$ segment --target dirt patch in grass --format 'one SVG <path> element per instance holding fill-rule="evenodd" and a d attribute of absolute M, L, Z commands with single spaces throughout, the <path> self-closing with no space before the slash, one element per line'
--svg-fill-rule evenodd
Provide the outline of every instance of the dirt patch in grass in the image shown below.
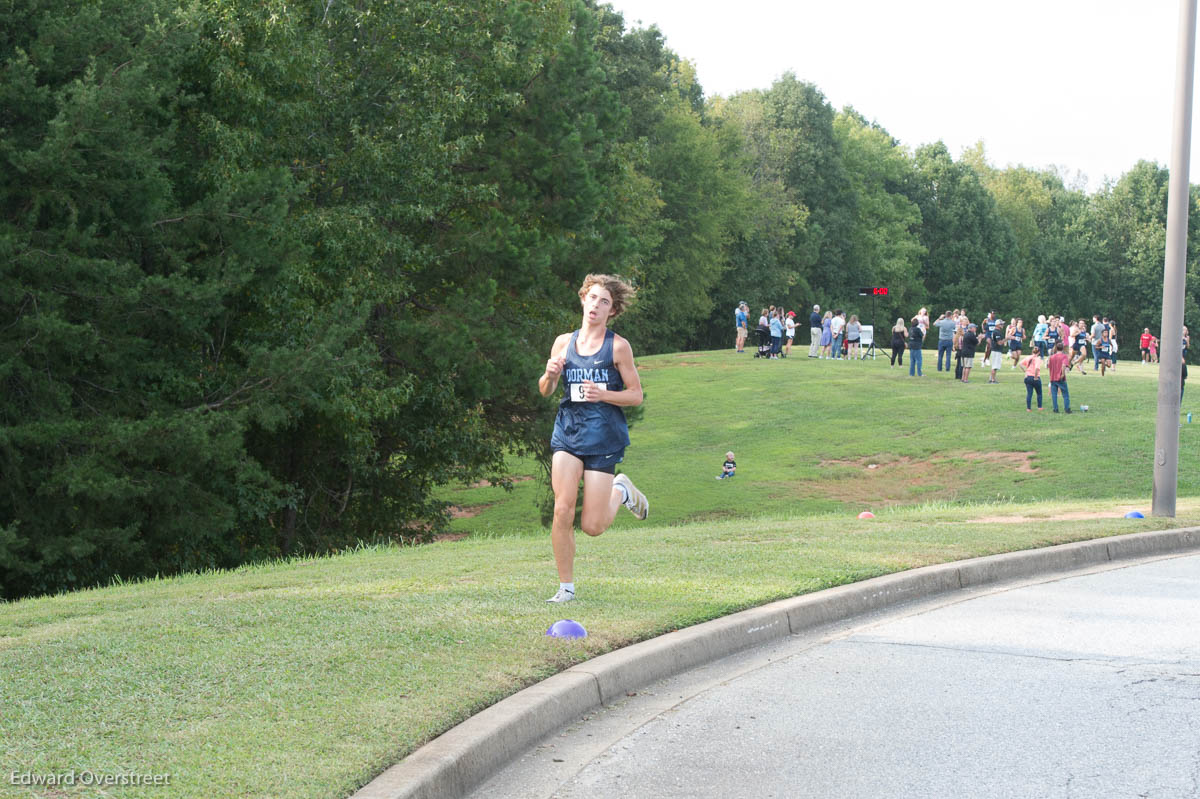
<path fill-rule="evenodd" d="M 880 468 L 889 468 L 908 465 L 915 460 L 907 456 L 898 456 L 887 454 L 880 454 L 863 458 L 853 459 L 830 459 L 822 460 L 820 464 L 821 468 L 844 466 L 862 468 L 870 471 Z"/>
<path fill-rule="evenodd" d="M 960 457 L 974 461 L 983 461 L 1011 466 L 1019 472 L 1032 474 L 1037 472 L 1031 461 L 1035 453 L 1030 451 L 1022 452 L 971 452 L 963 453 Z"/>
<path fill-rule="evenodd" d="M 981 468 L 992 469 L 995 465 L 1023 473 L 1036 473 L 1032 462 L 1033 452 L 968 452 L 939 455 L 923 459 L 884 453 L 854 459 L 828 459 L 821 461 L 821 468 L 832 471 L 825 479 L 802 481 L 795 485 L 799 493 L 807 497 L 820 497 L 850 504 L 868 504 L 883 506 L 952 499 L 957 495 L 959 486 L 968 484 Z M 964 468 L 963 460 L 969 462 Z"/>
<path fill-rule="evenodd" d="M 480 503 L 482 504 L 458 506 L 452 504 L 449 509 L 451 519 L 458 519 L 471 518 L 476 516 L 487 508 L 492 506 L 495 503 Z"/>
<path fill-rule="evenodd" d="M 868 458 L 855 474 L 832 476 L 829 480 L 806 483 L 802 490 L 811 495 L 851 504 L 893 505 L 910 503 L 919 497 L 924 500 L 947 499 L 955 495 L 961 469 L 948 459 L 915 460 L 906 456 L 887 463 L 878 463 Z"/>

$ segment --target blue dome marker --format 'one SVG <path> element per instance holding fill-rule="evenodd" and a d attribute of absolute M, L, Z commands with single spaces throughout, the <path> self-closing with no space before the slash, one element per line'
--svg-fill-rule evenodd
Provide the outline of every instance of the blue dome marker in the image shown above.
<path fill-rule="evenodd" d="M 587 636 L 585 628 L 579 623 L 573 620 L 567 619 L 556 621 L 546 632 L 547 636 L 559 638 L 574 639 L 583 638 Z"/>

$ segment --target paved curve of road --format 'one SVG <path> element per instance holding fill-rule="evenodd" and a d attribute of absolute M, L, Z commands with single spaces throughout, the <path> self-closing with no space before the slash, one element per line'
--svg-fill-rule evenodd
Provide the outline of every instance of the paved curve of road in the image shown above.
<path fill-rule="evenodd" d="M 1200 797 L 1200 555 L 1186 555 L 1001 586 L 907 606 L 773 644 L 658 683 L 548 738 L 474 792 L 476 799 L 595 799 L 775 797 Z"/>

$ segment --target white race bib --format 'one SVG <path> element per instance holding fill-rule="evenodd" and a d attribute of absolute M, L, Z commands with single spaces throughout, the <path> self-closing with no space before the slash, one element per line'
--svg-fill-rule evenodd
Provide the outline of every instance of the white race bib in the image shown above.
<path fill-rule="evenodd" d="M 584 383 L 570 383 L 570 397 L 573 402 L 587 402 L 586 398 L 584 394 Z"/>

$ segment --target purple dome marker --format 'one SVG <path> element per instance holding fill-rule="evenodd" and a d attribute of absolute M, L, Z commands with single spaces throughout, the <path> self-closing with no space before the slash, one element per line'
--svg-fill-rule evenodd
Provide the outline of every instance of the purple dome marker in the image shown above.
<path fill-rule="evenodd" d="M 579 623 L 573 620 L 567 619 L 556 621 L 547 631 L 546 635 L 551 637 L 573 639 L 583 638 L 587 636 L 585 628 Z"/>

